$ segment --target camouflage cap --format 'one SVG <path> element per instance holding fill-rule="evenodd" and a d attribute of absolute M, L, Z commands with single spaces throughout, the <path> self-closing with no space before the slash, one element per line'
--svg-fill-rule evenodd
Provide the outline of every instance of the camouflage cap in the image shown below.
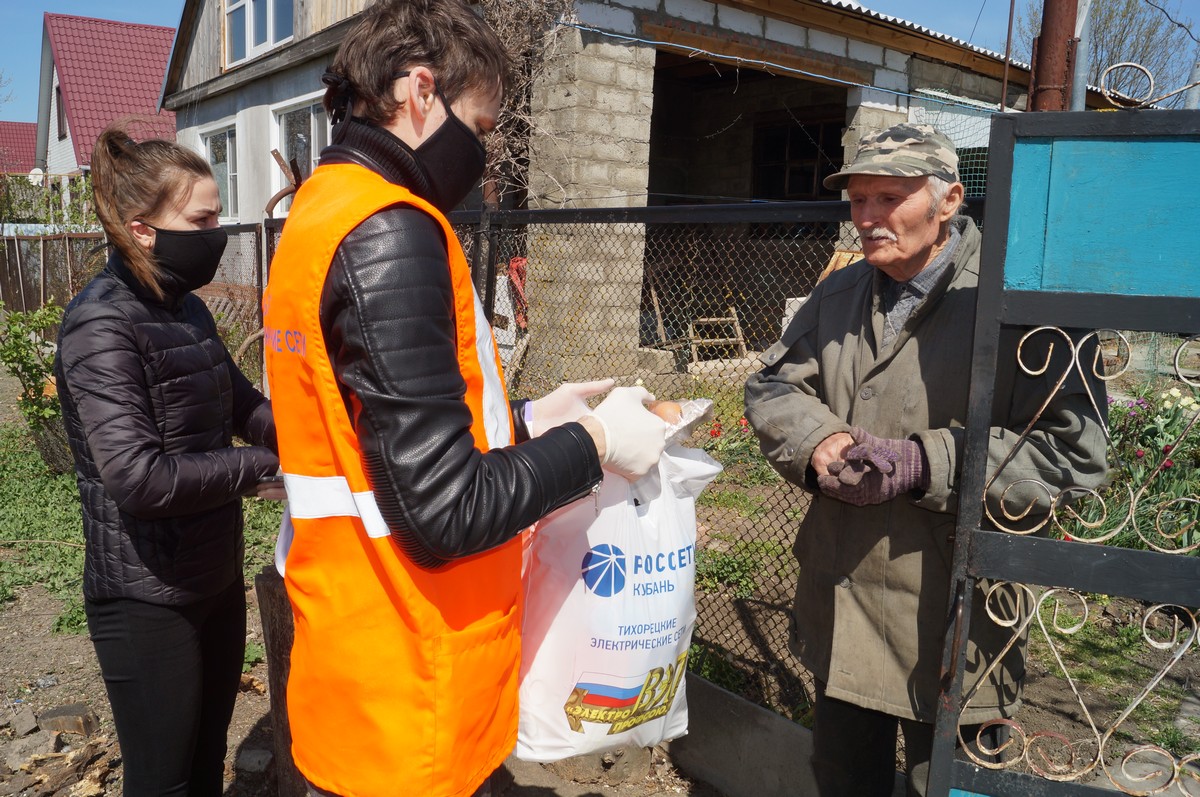
<path fill-rule="evenodd" d="M 959 182 L 958 158 L 952 141 L 930 124 L 902 123 L 862 138 L 853 162 L 838 172 L 828 176 L 823 181 L 825 188 L 833 190 L 845 190 L 850 177 L 857 174 L 908 177 L 935 175 L 950 182 Z"/>

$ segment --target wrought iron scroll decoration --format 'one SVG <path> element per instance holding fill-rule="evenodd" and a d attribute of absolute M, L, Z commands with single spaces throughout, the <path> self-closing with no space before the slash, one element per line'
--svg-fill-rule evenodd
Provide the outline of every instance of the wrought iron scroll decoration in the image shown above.
<path fill-rule="evenodd" d="M 1027 635 L 1034 621 L 1051 651 L 1058 668 L 1069 685 L 1085 721 L 1089 735 L 1076 739 L 1051 731 L 1029 731 L 1016 719 L 997 719 L 984 723 L 973 741 L 958 736 L 964 752 L 975 765 L 989 769 L 1027 769 L 1045 779 L 1059 782 L 1078 781 L 1099 769 L 1118 790 L 1131 795 L 1162 794 L 1175 785 L 1175 794 L 1195 797 L 1200 796 L 1200 750 L 1177 758 L 1167 749 L 1152 743 L 1136 744 L 1123 751 L 1112 744 L 1127 721 L 1185 654 L 1195 646 L 1200 622 L 1195 611 L 1174 605 L 1160 604 L 1147 608 L 1140 629 L 1145 642 L 1156 649 L 1173 651 L 1169 659 L 1106 729 L 1101 728 L 1084 698 L 1077 681 L 1068 668 L 1055 636 L 1072 636 L 1083 630 L 1088 621 L 1088 605 L 1084 596 L 1070 589 L 1049 589 L 1038 596 L 1030 586 L 1003 582 L 991 585 L 986 597 L 987 614 L 994 624 L 1012 629 L 1011 640 L 965 695 L 962 705 L 966 708 L 1012 648 Z M 1014 590 L 1023 598 L 1017 603 L 1034 609 L 1011 617 L 1003 611 L 1003 595 Z M 987 745 L 985 730 L 1000 725 L 1009 727 L 1009 739 L 995 748 Z M 1062 603 L 1068 600 L 1078 608 L 1068 619 Z M 1169 635 L 1164 639 L 1154 625 L 1169 627 Z M 1046 623 L 1046 614 L 1050 614 L 1050 629 Z"/>
<path fill-rule="evenodd" d="M 1088 600 L 1077 591 L 1057 587 L 1045 590 L 1012 582 L 993 582 L 987 589 L 984 604 L 988 620 L 1012 635 L 965 693 L 960 704 L 965 712 L 1011 653 L 1035 627 L 1050 650 L 1058 673 L 1065 679 L 1080 710 L 1081 737 L 1072 739 L 1059 732 L 1034 730 L 1012 717 L 985 722 L 974 740 L 960 738 L 965 754 L 979 767 L 996 770 L 1020 769 L 1057 782 L 1081 781 L 1093 777 L 1106 778 L 1118 791 L 1133 795 L 1169 794 L 1200 797 L 1200 750 L 1176 758 L 1170 751 L 1155 743 L 1132 743 L 1121 737 L 1132 716 L 1188 652 L 1197 649 L 1200 610 L 1162 603 L 1144 609 L 1140 633 L 1147 646 L 1170 652 L 1169 658 L 1106 728 L 1086 702 L 1077 677 L 1063 653 L 1064 639 L 1082 632 L 1089 620 Z M 1136 511 L 1155 480 L 1170 466 L 1165 453 L 1140 481 L 1126 485 L 1127 496 L 1107 496 L 1116 506 L 1107 505 L 1103 490 L 1070 485 L 1059 491 L 1036 479 L 1018 479 L 988 499 L 1001 472 L 1033 433 L 1055 394 L 1075 372 L 1083 381 L 1092 413 L 1103 419 L 1100 401 L 1090 388 L 1094 382 L 1109 383 L 1128 373 L 1134 357 L 1130 342 L 1123 332 L 1108 329 L 1091 331 L 1076 341 L 1065 330 L 1045 325 L 1024 333 L 1015 352 L 1020 370 L 1029 377 L 1043 377 L 1051 387 L 1036 413 L 989 477 L 985 488 L 984 513 L 997 530 L 1027 536 L 1051 526 L 1079 543 L 1103 544 L 1130 527 L 1151 550 L 1184 555 L 1200 549 L 1200 541 L 1182 545 L 1198 522 L 1172 526 L 1169 510 L 1185 504 L 1200 505 L 1200 496 L 1183 496 L 1164 502 L 1150 514 Z M 1200 374 L 1185 367 L 1187 356 L 1200 356 L 1200 334 L 1181 340 L 1172 359 L 1176 382 L 1200 389 Z M 1175 450 L 1191 434 L 1200 433 L 1200 403 L 1193 402 L 1190 416 L 1170 446 Z M 999 725 L 1008 726 L 1010 737 L 998 747 L 988 747 L 984 730 Z M 1066 346 L 1071 355 L 1061 374 L 1050 373 L 1056 346 Z M 1036 490 L 1034 499 L 1010 501 L 1010 491 L 1019 486 Z M 1109 452 L 1115 453 L 1114 439 L 1107 424 L 1101 424 Z M 1049 507 L 1044 517 L 1030 515 L 1040 502 Z M 1141 517 L 1153 516 L 1153 533 L 1142 527 Z M 1030 345 L 1031 338 L 1050 335 L 1053 342 Z"/>
<path fill-rule="evenodd" d="M 1151 98 L 1155 90 L 1155 82 L 1152 72 L 1144 66 L 1135 62 L 1119 62 L 1108 67 L 1101 74 L 1099 83 L 1101 92 L 1107 101 L 1115 107 L 1133 109 L 1151 107 L 1165 100 L 1187 91 L 1200 85 L 1200 81 L 1193 82 L 1157 97 Z M 1131 97 L 1116 93 L 1109 85 L 1110 74 L 1121 69 L 1128 69 L 1142 73 L 1148 82 L 1148 87 L 1143 95 L 1135 97 Z"/>
<path fill-rule="evenodd" d="M 1189 513 L 1180 511 L 1189 506 L 1200 506 L 1200 496 L 1179 496 L 1158 505 L 1152 516 L 1152 534 L 1145 526 L 1146 513 L 1138 511 L 1156 479 L 1172 464 L 1165 454 L 1137 485 L 1128 481 L 1119 512 L 1098 489 L 1071 484 L 1060 490 L 1034 478 L 1017 479 L 1005 486 L 998 496 L 991 494 L 1004 469 L 1030 437 L 1059 389 L 1075 370 L 1087 390 L 1088 403 L 1095 419 L 1103 417 L 1097 397 L 1091 390 L 1092 382 L 1085 378 L 1085 368 L 1095 380 L 1106 384 L 1126 374 L 1132 359 L 1132 347 L 1123 333 L 1115 330 L 1095 330 L 1075 340 L 1063 329 L 1042 325 L 1023 334 L 1017 349 L 1018 366 L 1026 376 L 1037 377 L 1047 375 L 1056 345 L 1064 345 L 1071 354 L 1067 364 L 1011 448 L 991 473 L 984 491 L 984 514 L 996 530 L 1026 536 L 1035 534 L 1051 525 L 1061 534 L 1081 543 L 1104 544 L 1131 528 L 1148 548 L 1159 552 L 1180 555 L 1200 550 L 1200 535 L 1196 520 L 1185 521 Z M 1200 387 L 1200 377 L 1186 374 L 1182 360 L 1193 344 L 1200 346 L 1200 336 L 1193 336 L 1180 342 L 1173 359 L 1176 381 L 1194 387 Z M 1029 362 L 1030 340 L 1039 335 L 1050 335 L 1057 339 L 1045 345 L 1045 361 Z M 1200 403 L 1196 403 L 1190 419 L 1172 443 L 1173 449 L 1194 432 L 1200 433 Z M 1100 340 L 1102 336 L 1118 342 L 1112 369 L 1106 369 Z M 1114 443 L 1107 425 L 1100 424 L 1111 452 Z M 1020 502 L 1014 499 L 1017 492 L 1034 495 Z M 1044 516 L 1032 515 L 1040 502 L 1045 508 Z M 1083 354 L 1091 351 L 1091 362 L 1083 363 Z M 1114 462 L 1117 467 L 1126 467 L 1128 463 Z"/>

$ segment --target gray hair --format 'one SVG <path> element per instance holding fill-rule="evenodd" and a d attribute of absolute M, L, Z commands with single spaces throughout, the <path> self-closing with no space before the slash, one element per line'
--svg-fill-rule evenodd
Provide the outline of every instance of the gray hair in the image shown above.
<path fill-rule="evenodd" d="M 943 178 L 935 175 L 929 175 L 927 179 L 927 189 L 930 195 L 931 200 L 927 218 L 932 220 L 937 214 L 939 209 L 946 197 L 952 184 Z M 957 214 L 961 208 L 961 204 L 953 210 Z"/>

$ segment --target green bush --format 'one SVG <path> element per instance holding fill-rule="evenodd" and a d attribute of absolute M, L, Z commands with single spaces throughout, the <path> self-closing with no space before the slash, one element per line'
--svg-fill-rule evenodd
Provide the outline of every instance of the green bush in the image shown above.
<path fill-rule="evenodd" d="M 47 389 L 53 375 L 54 346 L 53 335 L 63 317 L 63 309 L 52 302 L 36 310 L 27 312 L 8 312 L 0 326 L 0 363 L 20 383 L 21 389 L 17 407 L 32 429 L 44 427 L 62 416 L 56 391 Z"/>

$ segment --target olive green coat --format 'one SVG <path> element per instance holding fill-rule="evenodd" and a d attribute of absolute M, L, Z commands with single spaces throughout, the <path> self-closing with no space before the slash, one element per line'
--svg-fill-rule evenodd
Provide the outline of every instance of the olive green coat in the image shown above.
<path fill-rule="evenodd" d="M 746 416 L 758 436 L 764 455 L 784 477 L 814 494 L 793 547 L 800 566 L 790 644 L 805 666 L 826 684 L 829 696 L 893 715 L 928 722 L 934 721 L 947 612 L 960 471 L 963 458 L 978 278 L 980 232 L 967 217 L 954 217 L 962 235 L 947 271 L 910 317 L 891 346 L 882 351 L 881 275 L 865 261 L 835 272 L 815 288 L 777 344 L 762 355 L 765 368 L 746 382 Z M 1023 356 L 1034 368 L 1045 362 L 1046 342 L 1055 338 L 1053 365 L 1037 378 L 1017 372 L 1015 353 L 1021 331 L 1011 330 L 1001 336 L 989 447 L 988 477 L 1016 445 L 1016 453 L 990 485 L 989 502 L 1017 480 L 1032 479 L 1050 486 L 1049 491 L 1023 481 L 1010 490 L 1008 507 L 1036 500 L 1035 516 L 1046 517 L 1050 495 L 1071 484 L 1097 486 L 1106 474 L 1103 422 L 1076 374 L 1056 393 L 1024 442 L 1017 438 L 1071 364 L 1065 339 L 1044 333 L 1028 341 Z M 883 438 L 915 437 L 923 444 L 931 469 L 931 487 L 922 497 L 905 496 L 880 505 L 857 507 L 818 493 L 808 467 L 814 448 L 827 437 L 854 425 Z M 962 713 L 961 722 L 977 722 L 1009 713 L 1017 703 L 1024 664 L 1021 646 L 1013 650 Z M 983 594 L 976 592 L 964 690 L 969 689 L 1011 636 L 986 618 Z M 1101 413 L 1105 405 L 1102 386 L 1091 385 Z"/>

